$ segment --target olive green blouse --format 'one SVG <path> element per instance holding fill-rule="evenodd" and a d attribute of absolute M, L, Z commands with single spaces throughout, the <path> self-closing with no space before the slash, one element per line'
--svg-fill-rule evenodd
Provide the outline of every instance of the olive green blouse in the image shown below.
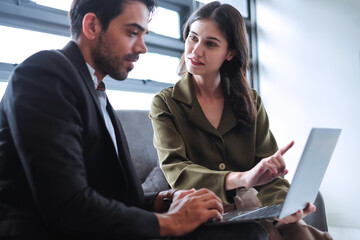
<path fill-rule="evenodd" d="M 227 202 L 225 187 L 225 176 L 232 171 L 246 171 L 255 166 L 261 159 L 269 156 L 276 152 L 278 148 L 275 140 L 269 128 L 269 123 L 267 115 L 259 95 L 254 91 L 254 99 L 257 110 L 257 117 L 251 130 L 246 133 L 241 131 L 232 109 L 226 97 L 223 111 L 220 123 L 217 129 L 210 123 L 204 114 L 200 105 L 197 100 L 190 74 L 186 74 L 182 79 L 173 86 L 163 90 L 154 97 L 150 112 L 154 133 L 154 145 L 157 149 L 160 165 L 170 186 L 175 189 L 208 188 L 217 194 L 223 201 Z M 256 188 L 259 192 L 258 196 L 263 205 L 278 204 L 284 201 L 289 185 L 288 181 L 283 178 L 278 178 L 267 184 Z"/>

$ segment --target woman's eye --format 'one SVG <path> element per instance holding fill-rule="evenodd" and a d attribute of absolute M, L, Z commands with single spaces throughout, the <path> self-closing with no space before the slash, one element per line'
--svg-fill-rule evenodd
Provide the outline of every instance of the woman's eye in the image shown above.
<path fill-rule="evenodd" d="M 213 42 L 208 42 L 207 45 L 211 47 L 216 47 L 218 45 Z"/>
<path fill-rule="evenodd" d="M 195 41 L 196 41 L 197 38 L 195 36 L 191 35 L 189 36 L 190 40 Z"/>

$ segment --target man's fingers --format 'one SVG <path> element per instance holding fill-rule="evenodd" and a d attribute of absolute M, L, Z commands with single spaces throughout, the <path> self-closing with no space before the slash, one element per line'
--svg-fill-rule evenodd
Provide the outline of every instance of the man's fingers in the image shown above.
<path fill-rule="evenodd" d="M 196 191 L 193 187 L 193 189 L 187 190 L 177 190 L 173 195 L 173 199 L 181 199 L 185 197 L 185 196 L 195 192 Z"/>
<path fill-rule="evenodd" d="M 215 200 L 216 199 L 211 199 L 209 200 L 208 200 L 203 203 L 203 207 L 210 210 L 213 209 L 217 210 L 218 212 L 222 214 L 224 212 L 223 209 L 223 205 L 222 203 Z"/>
<path fill-rule="evenodd" d="M 200 196 L 205 198 L 202 200 L 211 199 L 209 198 L 214 198 L 218 200 L 220 203 L 221 201 L 221 199 L 214 193 L 208 189 L 204 188 L 202 188 L 191 194 L 191 196 Z"/>
<path fill-rule="evenodd" d="M 222 220 L 222 214 L 218 211 L 214 209 L 213 210 L 209 210 L 208 213 L 207 219 L 209 220 L 214 219 L 214 218 L 218 220 Z"/>
<path fill-rule="evenodd" d="M 280 154 L 283 155 L 294 145 L 294 141 L 291 141 L 289 144 L 279 150 Z"/>

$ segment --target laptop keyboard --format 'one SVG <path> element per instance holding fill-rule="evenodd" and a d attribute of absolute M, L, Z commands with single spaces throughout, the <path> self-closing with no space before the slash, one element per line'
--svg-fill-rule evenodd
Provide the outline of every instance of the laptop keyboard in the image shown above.
<path fill-rule="evenodd" d="M 236 216 L 230 219 L 228 220 L 230 221 L 241 220 L 254 219 L 252 220 L 261 219 L 270 219 L 278 217 L 280 213 L 281 209 L 283 205 L 281 204 L 277 205 L 274 205 L 262 207 L 253 211 L 248 212 L 243 214 L 239 216 Z"/>

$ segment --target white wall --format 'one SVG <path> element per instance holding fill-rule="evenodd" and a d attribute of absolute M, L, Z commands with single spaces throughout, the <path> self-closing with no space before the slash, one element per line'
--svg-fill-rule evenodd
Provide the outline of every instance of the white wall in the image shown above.
<path fill-rule="evenodd" d="M 324 179 L 320 189 L 325 199 L 328 221 L 328 225 L 337 226 L 360 227 L 358 216 L 360 212 L 360 181 L 358 175 L 360 171 L 360 25 L 360 0 L 299 0 L 295 1 L 273 0 L 257 0 L 258 41 L 260 70 L 260 91 L 271 122 L 271 128 L 281 146 L 294 139 L 296 143 L 292 150 L 285 155 L 291 173 L 288 178 L 291 179 L 311 127 L 335 127 L 343 130 Z"/>

